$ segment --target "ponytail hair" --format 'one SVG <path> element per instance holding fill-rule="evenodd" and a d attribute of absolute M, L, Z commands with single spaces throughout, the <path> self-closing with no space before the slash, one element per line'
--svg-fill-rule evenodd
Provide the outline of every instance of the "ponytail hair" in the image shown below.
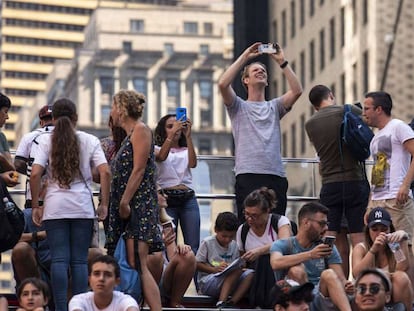
<path fill-rule="evenodd" d="M 57 100 L 53 105 L 52 112 L 55 126 L 52 135 L 51 154 L 51 167 L 52 179 L 56 181 L 60 187 L 69 189 L 71 184 L 77 176 L 79 178 L 80 166 L 80 149 L 75 127 L 77 120 L 76 106 L 71 100 L 65 98 Z"/>
<path fill-rule="evenodd" d="M 276 206 L 276 201 L 277 203 L 275 191 L 266 187 L 262 187 L 253 191 L 245 198 L 244 203 L 244 207 L 259 207 L 262 212 L 271 212 Z"/>

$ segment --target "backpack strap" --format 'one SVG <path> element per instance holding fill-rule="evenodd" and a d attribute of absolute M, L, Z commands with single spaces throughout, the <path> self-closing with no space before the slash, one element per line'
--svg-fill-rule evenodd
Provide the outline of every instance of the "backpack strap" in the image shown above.
<path fill-rule="evenodd" d="M 250 228 L 250 227 L 247 222 L 244 222 L 242 226 L 241 233 L 241 239 L 243 247 L 244 252 L 245 250 L 245 245 L 248 232 Z"/>
<path fill-rule="evenodd" d="M 271 227 L 273 228 L 276 233 L 277 235 L 278 233 L 278 223 L 281 217 L 281 215 L 280 214 L 276 214 L 272 213 L 271 216 Z"/>

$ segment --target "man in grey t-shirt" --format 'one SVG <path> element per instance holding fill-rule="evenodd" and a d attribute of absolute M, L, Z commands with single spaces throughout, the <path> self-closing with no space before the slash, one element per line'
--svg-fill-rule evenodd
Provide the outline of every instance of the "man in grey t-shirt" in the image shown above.
<path fill-rule="evenodd" d="M 278 201 L 275 213 L 285 215 L 287 199 L 286 195 L 288 184 L 281 157 L 280 126 L 280 120 L 291 108 L 302 93 L 302 87 L 298 79 L 285 58 L 283 51 L 279 45 L 275 45 L 276 53 L 269 53 L 269 57 L 278 63 L 286 78 L 290 89 L 281 96 L 268 101 L 265 98 L 265 89 L 268 84 L 266 67 L 261 63 L 255 61 L 244 67 L 242 74 L 242 82 L 248 92 L 248 97 L 246 101 L 237 96 L 231 84 L 244 65 L 249 61 L 262 53 L 258 50 L 262 42 L 256 42 L 245 50 L 239 57 L 224 73 L 219 81 L 219 87 L 230 118 L 232 123 L 232 128 L 235 144 L 235 166 L 236 182 L 235 189 L 239 222 L 244 222 L 243 211 L 243 201 L 250 192 L 263 186 L 273 189 L 276 193 Z"/>

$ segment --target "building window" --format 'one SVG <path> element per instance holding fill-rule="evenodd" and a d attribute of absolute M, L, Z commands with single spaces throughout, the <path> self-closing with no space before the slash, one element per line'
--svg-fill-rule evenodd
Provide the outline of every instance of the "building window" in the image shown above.
<path fill-rule="evenodd" d="M 345 105 L 346 95 L 346 84 L 345 73 L 342 73 L 340 77 L 341 92 L 341 96 L 340 98 L 342 106 L 344 103 Z"/>
<path fill-rule="evenodd" d="M 107 77 L 103 76 L 98 80 L 100 81 L 101 91 L 100 99 L 101 115 L 101 124 L 107 124 L 109 117 L 111 109 L 112 99 L 112 97 L 114 93 L 114 78 L 112 77 Z"/>
<path fill-rule="evenodd" d="M 321 29 L 319 35 L 320 47 L 319 51 L 320 55 L 320 71 L 324 71 L 323 70 L 325 66 L 325 33 L 324 29 Z"/>
<path fill-rule="evenodd" d="M 211 140 L 202 138 L 204 139 L 199 139 L 198 153 L 201 155 L 207 155 L 212 154 L 212 151 Z"/>
<path fill-rule="evenodd" d="M 207 44 L 201 44 L 200 47 L 200 54 L 203 56 L 208 56 L 209 52 L 209 45 Z"/>
<path fill-rule="evenodd" d="M 357 63 L 355 63 L 352 67 L 352 80 L 353 78 L 352 85 L 352 92 L 353 96 L 352 101 L 355 101 L 358 97 L 358 88 L 357 84 L 358 80 L 357 65 Z"/>
<path fill-rule="evenodd" d="M 294 38 L 296 33 L 296 9 L 295 0 L 294 0 L 292 1 L 291 2 L 291 38 Z"/>
<path fill-rule="evenodd" d="M 305 24 L 305 0 L 300 0 L 300 27 L 302 28 Z"/>
<path fill-rule="evenodd" d="M 209 22 L 205 22 L 203 25 L 204 29 L 204 34 L 207 35 L 212 35 L 213 33 L 213 24 Z"/>
<path fill-rule="evenodd" d="M 368 50 L 367 50 L 363 52 L 363 71 L 362 75 L 363 79 L 363 91 L 364 93 L 368 92 L 369 86 L 369 54 Z"/>
<path fill-rule="evenodd" d="M 369 15 L 368 8 L 368 0 L 363 0 L 363 4 L 362 4 L 363 6 L 362 11 L 363 23 L 365 26 L 368 22 L 368 17 L 369 19 L 368 13 Z"/>
<path fill-rule="evenodd" d="M 310 81 L 313 81 L 315 77 L 315 44 L 313 39 L 310 43 L 309 53 L 310 55 L 310 61 L 309 65 L 310 71 Z"/>
<path fill-rule="evenodd" d="M 184 22 L 184 33 L 187 34 L 198 34 L 198 26 L 197 22 Z"/>
<path fill-rule="evenodd" d="M 174 47 L 172 43 L 164 43 L 164 51 L 166 55 L 171 56 L 174 54 Z"/>
<path fill-rule="evenodd" d="M 144 32 L 144 20 L 130 20 L 130 31 L 136 33 L 140 33 Z"/>
<path fill-rule="evenodd" d="M 281 32 L 282 40 L 282 45 L 283 47 L 286 46 L 287 40 L 287 35 L 286 37 L 287 29 L 287 22 L 286 11 L 284 10 L 283 9 L 281 17 L 282 19 L 282 34 Z"/>
<path fill-rule="evenodd" d="M 315 13 L 315 0 L 310 0 L 309 3 L 310 3 L 310 7 L 309 11 L 311 18 Z"/>
<path fill-rule="evenodd" d="M 132 79 L 134 90 L 143 94 L 146 96 L 147 96 L 147 79 L 144 77 L 136 77 Z M 146 110 L 145 108 L 144 111 Z"/>
<path fill-rule="evenodd" d="M 291 157 L 294 158 L 296 157 L 296 125 L 294 122 L 291 126 L 291 134 L 290 132 L 291 140 Z"/>
<path fill-rule="evenodd" d="M 201 98 L 210 100 L 212 97 L 212 82 L 208 80 L 201 80 L 199 84 L 200 90 L 200 96 Z"/>
<path fill-rule="evenodd" d="M 227 24 L 227 36 L 232 37 L 234 36 L 234 28 L 232 23 L 228 23 L 230 24 Z"/>
<path fill-rule="evenodd" d="M 179 81 L 176 79 L 168 79 L 166 85 L 167 83 L 167 96 L 170 97 L 178 97 L 179 95 Z"/>
<path fill-rule="evenodd" d="M 336 96 L 336 87 L 335 83 L 332 83 L 330 87 L 330 89 L 333 95 Z"/>
<path fill-rule="evenodd" d="M 211 108 L 212 100 L 213 86 L 211 81 L 209 80 L 200 80 L 199 84 L 200 94 L 200 105 L 199 107 L 200 109 L 201 127 L 211 127 L 212 125 L 212 115 Z"/>
<path fill-rule="evenodd" d="M 270 41 L 274 42 L 278 42 L 278 33 L 277 22 L 275 19 L 272 23 L 273 33 L 273 39 Z"/>
<path fill-rule="evenodd" d="M 357 30 L 357 17 L 358 19 L 357 12 L 357 2 L 356 0 L 352 0 L 352 20 L 353 30 L 353 34 L 356 34 Z"/>
<path fill-rule="evenodd" d="M 301 51 L 300 56 L 300 76 L 302 87 L 305 88 L 306 80 L 306 65 L 305 52 L 303 51 Z"/>
<path fill-rule="evenodd" d="M 300 132 L 301 140 L 300 142 L 301 146 L 301 154 L 303 155 L 306 151 L 306 139 L 305 122 L 305 114 L 301 114 L 300 119 L 300 128 L 301 134 Z"/>
<path fill-rule="evenodd" d="M 130 41 L 123 41 L 122 44 L 122 49 L 123 53 L 127 54 L 131 54 L 132 52 L 132 42 Z"/>
<path fill-rule="evenodd" d="M 340 37 L 341 43 L 341 47 L 344 47 L 345 43 L 345 9 L 346 8 L 342 7 L 340 13 L 340 23 L 341 27 L 340 32 L 341 33 Z"/>
<path fill-rule="evenodd" d="M 336 52 L 335 45 L 335 19 L 333 16 L 330 20 L 329 24 L 330 32 L 330 58 L 332 61 L 335 57 Z"/>

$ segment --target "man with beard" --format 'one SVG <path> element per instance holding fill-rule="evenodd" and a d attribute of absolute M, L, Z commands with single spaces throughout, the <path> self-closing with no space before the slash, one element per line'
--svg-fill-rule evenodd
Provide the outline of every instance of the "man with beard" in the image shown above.
<path fill-rule="evenodd" d="M 275 272 L 276 279 L 281 279 L 287 274 L 288 278 L 297 281 L 300 285 L 310 281 L 315 285 L 314 294 L 314 298 L 311 304 L 311 310 L 352 310 L 347 295 L 353 293 L 353 284 L 345 278 L 341 265 L 342 261 L 335 245 L 329 245 L 322 242 L 322 238 L 328 229 L 327 215 L 328 211 L 327 207 L 319 203 L 313 202 L 304 205 L 300 210 L 298 216 L 299 227 L 297 235 L 284 240 L 278 240 L 273 243 L 270 250 L 271 254 L 270 260 L 272 268 Z"/>

